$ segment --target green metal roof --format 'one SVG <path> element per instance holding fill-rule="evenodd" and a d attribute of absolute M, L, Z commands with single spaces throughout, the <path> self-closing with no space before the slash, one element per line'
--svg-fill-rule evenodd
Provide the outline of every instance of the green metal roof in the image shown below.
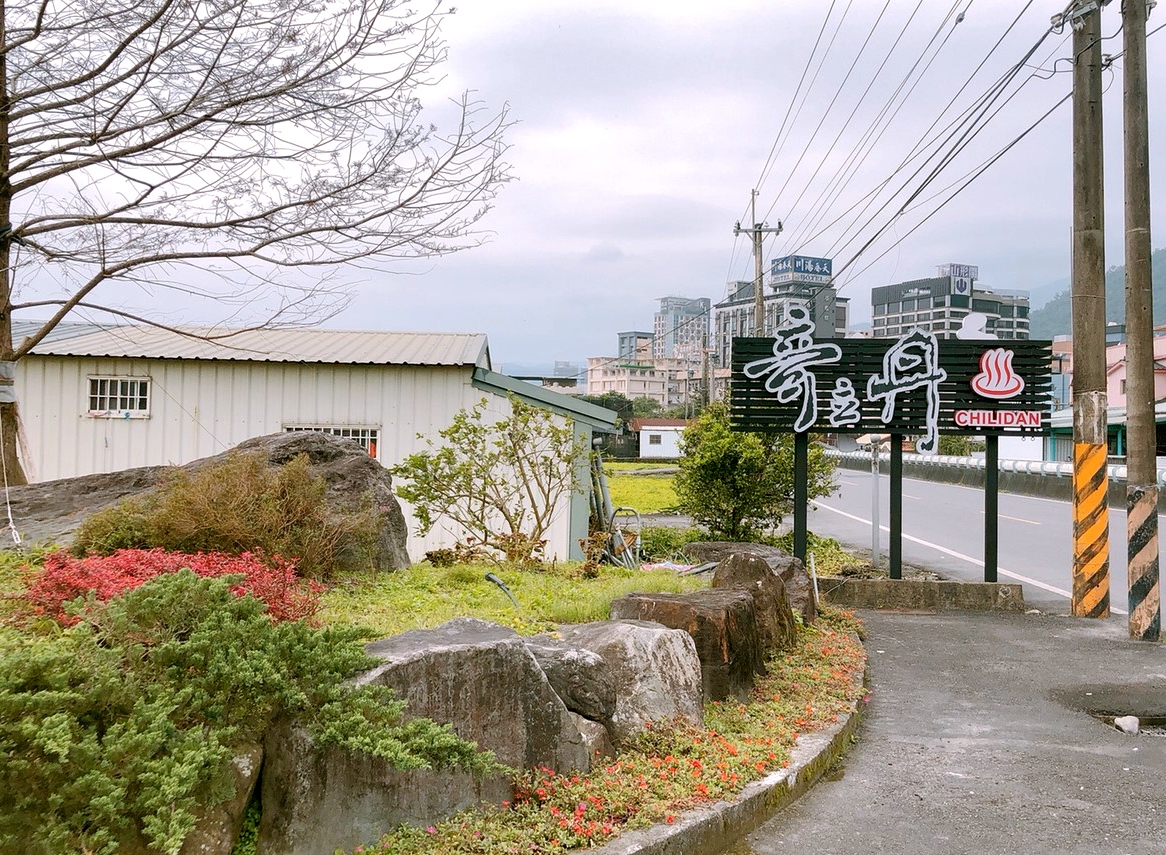
<path fill-rule="evenodd" d="M 512 393 L 528 403 L 540 406 L 588 425 L 601 432 L 615 433 L 618 414 L 612 410 L 502 374 L 484 368 L 474 368 L 472 386 L 480 390 L 503 395 Z"/>

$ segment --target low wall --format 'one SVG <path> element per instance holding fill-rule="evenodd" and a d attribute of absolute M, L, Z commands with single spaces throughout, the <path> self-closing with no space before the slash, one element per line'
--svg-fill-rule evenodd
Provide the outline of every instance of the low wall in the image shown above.
<path fill-rule="evenodd" d="M 1072 468 L 1070 464 L 1050 462 L 1000 460 L 999 489 L 1003 492 L 1069 501 L 1072 497 Z M 981 458 L 922 455 L 903 453 L 903 477 L 982 488 L 985 482 L 985 461 Z M 1126 466 L 1109 466 L 1109 503 L 1111 507 L 1126 508 Z M 828 449 L 827 453 L 841 469 L 870 472 L 871 454 L 863 452 L 839 452 Z M 1159 509 L 1166 513 L 1166 470 L 1159 470 Z M 889 477 L 890 455 L 885 453 L 880 456 L 880 476 Z"/>

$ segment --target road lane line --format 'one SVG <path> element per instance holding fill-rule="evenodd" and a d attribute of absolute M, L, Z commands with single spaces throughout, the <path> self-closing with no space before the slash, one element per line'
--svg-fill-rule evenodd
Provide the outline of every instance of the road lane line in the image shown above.
<path fill-rule="evenodd" d="M 1040 522 L 1012 516 L 1005 514 L 998 514 L 999 518 L 1007 519 L 1019 522 L 1038 526 L 1042 524 Z M 980 509 L 981 516 L 985 513 L 985 509 Z"/>
<path fill-rule="evenodd" d="M 1047 584 L 1035 579 L 997 567 L 998 574 L 1008 577 L 1071 600 L 1071 592 Z M 967 562 L 982 568 L 984 565 L 983 561 L 940 545 L 903 533 L 903 539 L 932 548 L 944 554 Z M 872 521 L 827 505 L 815 500 L 810 503 L 818 508 L 832 512 L 869 526 Z M 1122 615 L 1127 615 L 1126 611 L 1111 607 L 1111 612 Z M 889 532 L 889 527 L 880 525 L 880 530 Z"/>

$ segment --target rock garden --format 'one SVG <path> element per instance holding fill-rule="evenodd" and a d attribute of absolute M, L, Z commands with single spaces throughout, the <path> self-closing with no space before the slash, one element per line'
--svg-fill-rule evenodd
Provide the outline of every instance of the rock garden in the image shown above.
<path fill-rule="evenodd" d="M 725 799 L 787 763 L 798 736 L 836 721 L 861 695 L 865 659 L 853 617 L 818 606 L 806 569 L 780 549 L 753 543 L 693 542 L 682 547 L 689 563 L 708 567 L 701 575 L 582 564 L 509 564 L 500 558 L 409 566 L 390 474 L 352 444 L 319 435 L 289 434 L 257 439 L 223 456 L 174 470 L 147 470 L 20 488 L 13 512 L 37 520 L 42 546 L 4 552 L 0 570 L 5 596 L 0 634 L 0 852 L 319 854 L 339 852 L 551 852 L 595 845 L 636 827 L 671 822 L 692 807 Z"/>

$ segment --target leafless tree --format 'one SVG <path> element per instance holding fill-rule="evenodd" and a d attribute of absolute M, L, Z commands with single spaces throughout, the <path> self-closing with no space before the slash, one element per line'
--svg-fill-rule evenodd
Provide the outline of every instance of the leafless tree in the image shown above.
<path fill-rule="evenodd" d="M 453 126 L 443 132 L 423 118 L 419 91 L 435 83 L 447 50 L 440 34 L 442 0 L 47 0 L 0 1 L 0 271 L 0 363 L 20 360 L 69 313 L 81 309 L 162 325 L 168 287 L 236 306 L 262 300 L 268 311 L 256 323 L 295 323 L 336 309 L 340 294 L 329 276 L 340 265 L 441 254 L 478 242 L 476 226 L 506 176 L 504 133 L 509 123 L 505 108 L 492 112 L 464 95 Z M 10 483 L 24 479 L 16 455 L 16 404 L 0 402 L 0 422 Z M 32 308 L 52 315 L 32 337 L 13 342 L 12 312 Z M 17 299 L 34 285 L 60 299 Z M 140 310 L 124 299 L 133 292 L 148 306 Z"/>

